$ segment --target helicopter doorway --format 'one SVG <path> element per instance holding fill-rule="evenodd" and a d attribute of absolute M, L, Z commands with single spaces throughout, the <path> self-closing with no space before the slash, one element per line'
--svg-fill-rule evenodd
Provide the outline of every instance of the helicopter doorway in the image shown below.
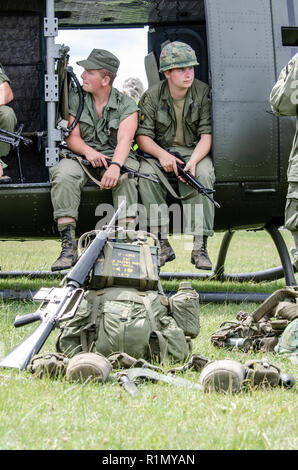
<path fill-rule="evenodd" d="M 212 91 L 212 114 L 214 130 L 213 151 L 217 182 L 246 181 L 277 181 L 279 176 L 277 120 L 270 112 L 269 95 L 275 80 L 275 69 L 274 46 L 270 0 L 250 0 L 248 9 L 247 0 L 205 0 L 210 71 Z"/>

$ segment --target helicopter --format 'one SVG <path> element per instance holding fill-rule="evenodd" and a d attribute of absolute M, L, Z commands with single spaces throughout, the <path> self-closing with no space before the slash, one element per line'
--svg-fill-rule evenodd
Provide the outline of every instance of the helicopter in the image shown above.
<path fill-rule="evenodd" d="M 1 31 L 0 60 L 13 84 L 15 98 L 11 105 L 23 126 L 23 135 L 34 142 L 26 147 L 20 140 L 18 152 L 12 150 L 10 158 L 11 184 L 0 185 L 0 239 L 57 238 L 56 224 L 53 220 L 48 169 L 59 161 L 59 146 L 65 135 L 56 122 L 59 97 L 59 85 L 57 81 L 56 64 L 65 54 L 64 46 L 54 43 L 59 28 L 66 29 L 140 27 L 148 26 L 148 55 L 144 58 L 149 87 L 163 78 L 158 69 L 158 60 L 162 46 L 168 41 L 178 40 L 189 44 L 196 52 L 200 64 L 195 69 L 195 76 L 211 86 L 213 135 L 212 156 L 216 175 L 215 192 L 221 207 L 215 211 L 214 231 L 225 232 L 213 276 L 222 279 L 247 279 L 246 275 L 225 275 L 224 264 L 233 234 L 238 230 L 266 230 L 272 238 L 280 256 L 282 267 L 253 274 L 255 281 L 285 276 L 287 285 L 296 285 L 293 266 L 279 229 L 283 225 L 287 186 L 287 166 L 295 129 L 294 119 L 285 117 L 278 119 L 270 110 L 269 95 L 280 71 L 298 50 L 298 9 L 293 0 L 181 0 L 141 0 L 103 1 L 31 0 L 14 2 L 3 0 L 0 5 Z M 96 207 L 99 201 L 98 190 L 91 182 L 83 189 L 77 230 L 79 235 L 97 224 Z M 108 197 L 105 193 L 100 200 L 106 203 Z M 185 279 L 186 273 L 179 273 Z"/>

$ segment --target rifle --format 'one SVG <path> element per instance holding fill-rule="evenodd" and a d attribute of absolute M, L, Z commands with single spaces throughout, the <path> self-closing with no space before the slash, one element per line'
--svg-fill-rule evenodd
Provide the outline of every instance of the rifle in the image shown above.
<path fill-rule="evenodd" d="M 122 165 L 120 171 L 121 174 L 127 173 L 132 174 L 135 176 L 144 178 L 156 183 L 160 182 L 156 179 L 151 177 L 150 175 L 143 173 L 137 171 L 132 168 L 125 166 L 127 165 Z M 78 159 L 79 156 L 79 160 L 83 166 L 90 166 L 91 162 L 83 157 L 82 155 L 75 153 L 71 153 L 67 154 L 66 158 L 77 159 Z M 110 166 L 113 160 L 105 156 L 108 166 Z M 65 149 L 69 150 L 66 146 L 60 145 L 60 148 L 65 148 Z"/>
<path fill-rule="evenodd" d="M 178 173 L 178 175 L 182 177 L 189 186 L 190 186 L 201 194 L 208 198 L 217 208 L 221 207 L 219 203 L 213 199 L 210 195 L 211 194 L 215 193 L 215 190 L 206 188 L 188 171 L 185 171 L 183 167 L 187 164 L 186 163 L 182 156 L 177 152 L 170 152 L 176 158 L 178 158 L 184 162 L 183 164 L 176 162 Z M 148 154 L 144 154 L 145 157 L 154 159 L 156 164 L 160 168 L 162 168 L 157 158 L 153 156 Z M 177 178 L 175 175 L 175 181 Z"/>
<path fill-rule="evenodd" d="M 33 356 L 39 352 L 48 337 L 54 328 L 61 322 L 71 319 L 76 313 L 84 294 L 84 290 L 82 287 L 97 258 L 102 251 L 108 239 L 109 233 L 118 217 L 120 212 L 125 204 L 125 201 L 123 201 L 105 229 L 99 232 L 95 238 L 71 270 L 66 277 L 66 286 L 62 288 L 41 288 L 34 297 L 34 301 L 43 301 L 35 313 L 16 317 L 14 326 L 18 327 L 41 319 L 41 323 L 33 333 L 21 343 L 10 353 L 0 361 L 0 367 L 9 368 L 17 368 L 22 371 L 27 368 Z"/>
<path fill-rule="evenodd" d="M 0 142 L 7 143 L 13 146 L 13 147 L 17 147 L 19 145 L 20 141 L 27 145 L 32 143 L 32 140 L 28 138 L 22 136 L 21 134 L 23 127 L 23 123 L 16 132 L 10 132 L 4 129 L 0 128 Z"/>

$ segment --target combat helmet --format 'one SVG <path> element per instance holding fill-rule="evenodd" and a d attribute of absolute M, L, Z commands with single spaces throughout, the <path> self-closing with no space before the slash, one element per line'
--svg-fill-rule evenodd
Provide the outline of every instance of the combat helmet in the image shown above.
<path fill-rule="evenodd" d="M 194 66 L 199 64 L 197 60 L 195 52 L 188 44 L 179 41 L 175 41 L 167 44 L 162 50 L 160 56 L 160 67 L 159 71 L 162 72 L 175 68 L 180 68 Z"/>

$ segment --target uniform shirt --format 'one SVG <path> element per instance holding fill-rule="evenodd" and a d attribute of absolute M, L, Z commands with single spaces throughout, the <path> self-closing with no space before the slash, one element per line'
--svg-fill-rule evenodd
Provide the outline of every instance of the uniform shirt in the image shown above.
<path fill-rule="evenodd" d="M 5 73 L 3 66 L 0 63 L 0 85 L 4 83 L 4 82 L 8 82 L 10 85 L 10 81 L 8 77 Z"/>
<path fill-rule="evenodd" d="M 185 101 L 185 97 L 182 99 L 173 99 L 173 103 L 175 111 L 176 123 L 176 131 L 173 143 L 173 146 L 185 146 L 184 132 L 183 129 L 183 113 Z"/>
<path fill-rule="evenodd" d="M 165 80 L 160 83 L 150 88 L 142 97 L 139 104 L 140 112 L 140 120 L 138 129 L 136 135 L 144 135 L 150 137 L 159 145 L 164 148 L 171 147 L 173 144 L 177 127 L 175 111 L 167 80 Z M 209 92 L 209 86 L 198 80 L 196 78 L 186 94 L 183 112 L 183 129 L 185 144 L 186 147 L 194 148 L 197 144 L 202 134 L 212 134 Z"/>
<path fill-rule="evenodd" d="M 92 94 L 88 93 L 84 93 L 84 107 L 79 121 L 81 138 L 85 141 L 86 144 L 109 156 L 112 156 L 117 145 L 117 133 L 121 122 L 126 118 L 138 110 L 138 108 L 134 100 L 118 91 L 116 88 L 112 88 L 108 102 L 103 109 L 101 118 L 99 119 Z M 69 114 L 76 116 L 79 104 L 79 97 L 76 91 L 70 93 L 69 102 Z M 133 156 L 133 152 L 130 152 L 130 156 Z"/>
<path fill-rule="evenodd" d="M 288 182 L 298 182 L 298 52 L 282 70 L 277 81 L 272 90 L 270 96 L 270 102 L 272 110 L 276 116 L 296 116 L 296 131 L 289 159 L 288 176 Z"/>

